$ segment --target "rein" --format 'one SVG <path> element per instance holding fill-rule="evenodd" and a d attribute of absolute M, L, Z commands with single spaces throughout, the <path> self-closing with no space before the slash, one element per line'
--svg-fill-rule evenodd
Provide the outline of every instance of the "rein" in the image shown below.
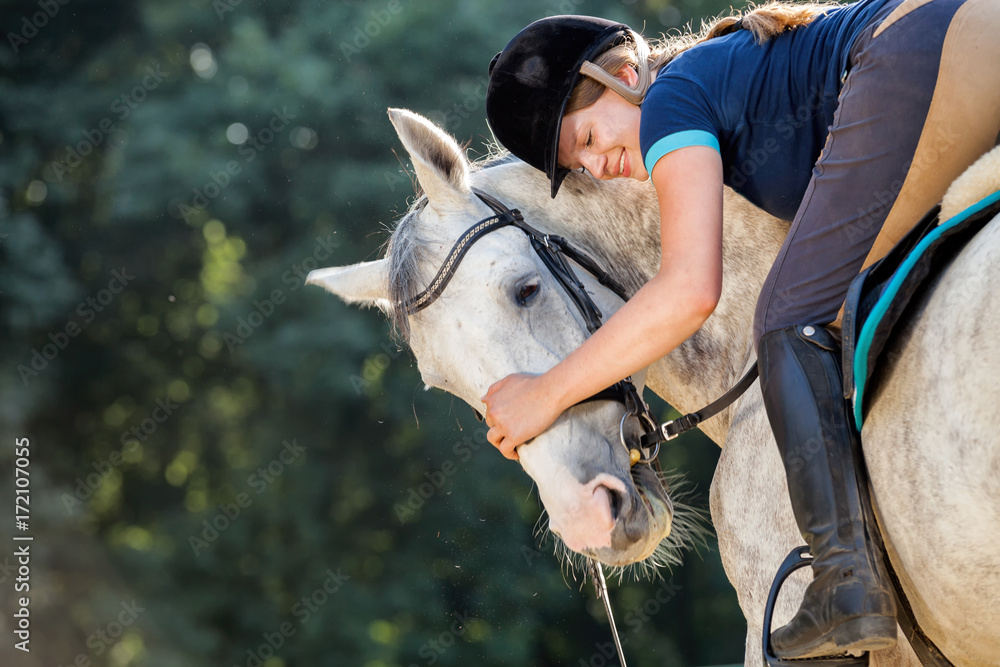
<path fill-rule="evenodd" d="M 527 235 L 534 250 L 580 311 L 588 330 L 592 335 L 602 324 L 603 315 L 567 260 L 572 259 L 625 302 L 629 299 L 625 289 L 593 259 L 561 236 L 545 234 L 527 224 L 519 210 L 506 207 L 503 203 L 483 191 L 473 188 L 472 192 L 493 211 L 494 215 L 477 222 L 458 239 L 428 286 L 418 294 L 401 304 L 407 314 L 414 314 L 429 306 L 442 294 L 470 247 L 486 234 L 510 226 L 516 227 Z M 624 404 L 626 411 L 620 422 L 620 440 L 629 452 L 630 464 L 657 462 L 660 445 L 697 426 L 735 402 L 756 380 L 758 374 L 756 362 L 738 384 L 719 399 L 702 409 L 658 426 L 635 386 L 629 377 L 581 401 L 575 405 L 598 400 L 613 400 Z M 624 655 L 612 612 L 607 586 L 600 563 L 595 559 L 589 559 L 594 586 L 605 607 L 622 667 L 626 665 Z M 631 416 L 638 418 L 645 428 L 637 446 L 627 444 L 625 434 L 625 421 Z M 645 451 L 651 447 L 653 451 L 647 456 Z"/>

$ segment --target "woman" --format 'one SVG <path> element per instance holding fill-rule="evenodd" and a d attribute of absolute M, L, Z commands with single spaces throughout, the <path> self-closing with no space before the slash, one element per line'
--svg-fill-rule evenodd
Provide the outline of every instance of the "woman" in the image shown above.
<path fill-rule="evenodd" d="M 517 448 L 547 428 L 563 410 L 667 354 L 701 326 L 718 303 L 722 281 L 722 188 L 725 183 L 771 214 L 791 221 L 790 230 L 759 297 L 753 326 L 766 409 L 784 461 L 795 518 L 813 554 L 814 577 L 792 622 L 772 633 L 772 647 L 779 658 L 804 657 L 887 648 L 896 640 L 895 608 L 881 560 L 868 539 L 858 490 L 856 437 L 843 400 L 836 321 L 851 278 L 885 251 L 942 196 L 949 182 L 997 141 L 1000 130 L 1000 4 L 992 0 L 864 0 L 851 5 L 766 4 L 739 18 L 722 18 L 703 33 L 650 46 L 626 26 L 590 17 L 557 16 L 533 23 L 520 32 L 491 63 L 486 115 L 497 138 L 510 152 L 549 175 L 553 198 L 569 170 L 582 169 L 600 179 L 628 177 L 652 181 L 659 199 L 663 256 L 659 273 L 576 351 L 542 376 L 512 375 L 493 385 L 484 397 L 489 440 L 508 458 L 517 459 Z"/>

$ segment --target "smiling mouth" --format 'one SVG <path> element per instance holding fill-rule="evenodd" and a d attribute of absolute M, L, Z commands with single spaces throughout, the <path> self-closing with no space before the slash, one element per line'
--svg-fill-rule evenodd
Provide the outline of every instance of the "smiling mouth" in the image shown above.
<path fill-rule="evenodd" d="M 623 148 L 619 163 L 619 175 L 622 176 L 624 175 L 625 161 L 626 154 Z"/>

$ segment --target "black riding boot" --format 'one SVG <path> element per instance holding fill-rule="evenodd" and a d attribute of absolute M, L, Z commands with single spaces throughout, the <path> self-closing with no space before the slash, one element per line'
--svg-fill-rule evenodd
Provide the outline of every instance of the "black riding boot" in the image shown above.
<path fill-rule="evenodd" d="M 861 499 L 860 446 L 842 394 L 838 341 L 821 326 L 797 326 L 765 333 L 759 344 L 759 369 L 765 407 L 784 462 L 794 515 L 813 557 L 814 579 L 805 592 L 801 607 L 791 621 L 771 634 L 771 644 L 777 658 L 797 658 L 836 655 L 848 651 L 873 651 L 891 647 L 896 641 L 895 604 L 882 560 L 866 532 L 866 513 Z"/>

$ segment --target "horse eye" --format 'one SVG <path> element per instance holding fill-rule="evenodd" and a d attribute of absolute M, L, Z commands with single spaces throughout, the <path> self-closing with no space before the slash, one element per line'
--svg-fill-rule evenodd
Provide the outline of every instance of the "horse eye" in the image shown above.
<path fill-rule="evenodd" d="M 519 303 L 524 304 L 536 294 L 539 288 L 538 283 L 528 283 L 520 287 L 518 294 Z"/>

